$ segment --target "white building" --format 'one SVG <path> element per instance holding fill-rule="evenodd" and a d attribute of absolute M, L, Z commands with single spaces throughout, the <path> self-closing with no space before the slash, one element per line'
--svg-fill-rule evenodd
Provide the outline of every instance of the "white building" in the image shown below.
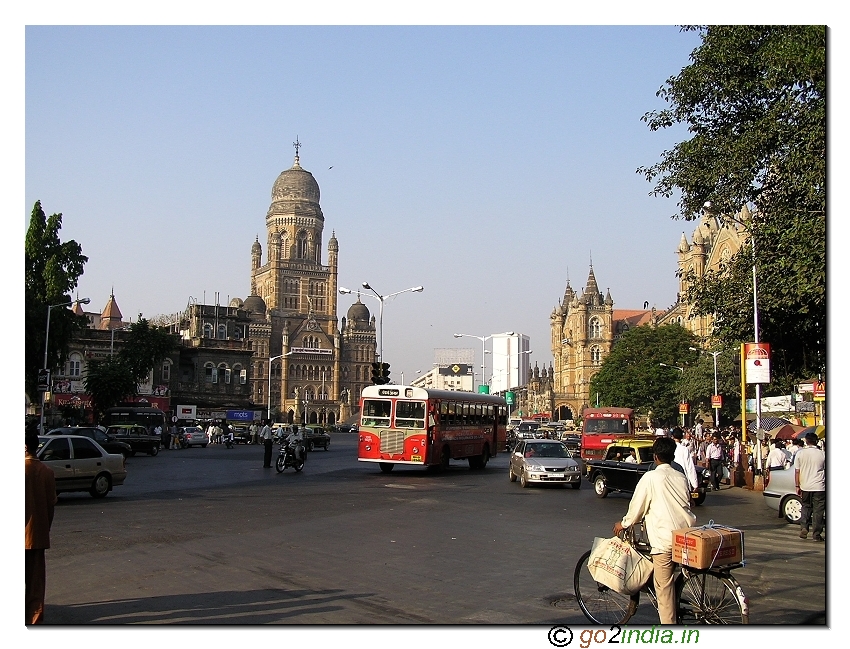
<path fill-rule="evenodd" d="M 491 335 L 492 343 L 491 363 L 492 368 L 490 394 L 497 393 L 526 385 L 528 381 L 529 355 L 531 354 L 529 336 L 517 333 L 500 333 Z"/>
<path fill-rule="evenodd" d="M 411 386 L 431 389 L 462 391 L 473 391 L 474 371 L 473 367 L 474 357 L 474 350 L 467 348 L 437 348 L 435 352 L 435 360 L 433 369 L 427 373 L 420 376 L 411 382 Z"/>

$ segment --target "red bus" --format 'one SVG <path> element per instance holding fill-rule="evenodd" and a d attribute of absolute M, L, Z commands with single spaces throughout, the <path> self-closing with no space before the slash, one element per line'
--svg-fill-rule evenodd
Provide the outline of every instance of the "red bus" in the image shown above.
<path fill-rule="evenodd" d="M 604 459 L 607 446 L 620 438 L 635 436 L 635 422 L 634 411 L 630 408 L 607 407 L 603 408 L 585 408 L 582 414 L 581 443 L 581 459 Z"/>
<path fill-rule="evenodd" d="M 360 403 L 361 415 L 359 433 L 358 461 L 377 463 L 383 473 L 388 473 L 398 464 L 440 468 L 447 468 L 451 459 L 467 459 L 471 469 L 483 469 L 490 458 L 505 447 L 505 437 L 507 405 L 503 398 L 491 395 L 457 391 L 432 390 L 415 387 L 390 385 L 376 385 L 363 388 Z"/>

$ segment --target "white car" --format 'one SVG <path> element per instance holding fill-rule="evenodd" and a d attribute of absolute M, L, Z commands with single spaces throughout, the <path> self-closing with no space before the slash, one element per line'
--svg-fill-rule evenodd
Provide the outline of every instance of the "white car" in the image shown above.
<path fill-rule="evenodd" d="M 519 440 L 510 457 L 509 470 L 509 480 L 514 483 L 519 477 L 521 485 L 525 487 L 535 483 L 569 484 L 575 489 L 581 488 L 581 463 L 576 460 L 563 442 L 543 439 Z"/>
<path fill-rule="evenodd" d="M 802 514 L 802 503 L 796 492 L 794 477 L 795 469 L 791 467 L 787 469 L 770 471 L 763 492 L 764 499 L 766 504 L 777 511 L 779 517 L 784 517 L 789 523 L 799 524 Z"/>
<path fill-rule="evenodd" d="M 124 456 L 120 454 L 109 454 L 96 442 L 88 437 L 69 435 L 39 436 L 39 449 L 36 456 L 54 472 L 57 493 L 79 491 L 87 491 L 95 498 L 104 498 L 115 486 L 123 484 L 127 475 Z"/>

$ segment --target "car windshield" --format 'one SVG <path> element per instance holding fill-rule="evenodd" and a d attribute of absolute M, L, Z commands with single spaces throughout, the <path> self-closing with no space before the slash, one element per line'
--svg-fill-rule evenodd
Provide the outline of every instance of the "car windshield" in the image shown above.
<path fill-rule="evenodd" d="M 533 451 L 534 457 L 557 458 L 568 458 L 572 457 L 571 454 L 563 444 L 549 443 L 545 443 L 541 444 L 527 444 L 526 451 Z"/>

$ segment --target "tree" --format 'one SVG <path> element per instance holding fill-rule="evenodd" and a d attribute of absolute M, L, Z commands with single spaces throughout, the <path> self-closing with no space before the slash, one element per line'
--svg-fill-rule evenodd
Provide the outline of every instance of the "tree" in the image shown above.
<path fill-rule="evenodd" d="M 64 243 L 58 238 L 62 223 L 62 213 L 46 217 L 39 200 L 33 207 L 25 241 L 25 388 L 33 402 L 38 400 L 37 381 L 38 370 L 43 367 L 48 306 L 71 302 L 70 294 L 76 287 L 88 258 L 82 254 L 82 247 L 72 239 Z M 68 309 L 51 309 L 48 357 L 48 367 L 52 368 L 64 361 L 68 343 L 74 333 L 83 329 L 87 323 L 85 317 L 77 316 Z"/>
<path fill-rule="evenodd" d="M 95 420 L 99 420 L 101 415 L 109 408 L 136 394 L 138 383 L 145 381 L 153 368 L 167 357 L 177 346 L 176 338 L 165 329 L 151 326 L 150 322 L 143 318 L 140 313 L 138 320 L 130 326 L 127 341 L 118 353 L 105 359 L 90 362 L 84 382 L 85 389 L 91 396 Z"/>
<path fill-rule="evenodd" d="M 710 396 L 714 394 L 714 360 L 710 353 L 704 353 L 690 366 L 686 367 L 682 380 L 682 396 L 691 406 L 691 411 L 694 415 L 698 412 L 711 413 L 709 418 L 713 423 L 714 417 Z M 722 398 L 721 420 L 732 421 L 740 414 L 740 346 L 724 349 L 717 355 L 717 371 L 718 393 Z"/>
<path fill-rule="evenodd" d="M 697 219 L 706 203 L 729 223 L 744 205 L 750 207 L 740 224 L 755 244 L 755 259 L 758 272 L 760 339 L 770 342 L 774 351 L 775 389 L 780 392 L 795 381 L 826 370 L 826 30 L 824 26 L 776 26 L 709 26 L 683 28 L 699 31 L 703 43 L 691 53 L 691 62 L 657 92 L 670 106 L 643 116 L 652 131 L 684 123 L 693 137 L 662 153 L 660 162 L 637 170 L 656 185 L 650 194 L 669 198 L 680 191 L 675 218 Z M 700 279 L 690 275 L 691 288 L 685 297 L 692 304 L 697 315 L 715 315 L 714 337 L 724 346 L 754 339 L 752 287 L 753 247 L 745 246 L 726 265 Z"/>
<path fill-rule="evenodd" d="M 675 423 L 678 415 L 678 404 L 682 395 L 681 372 L 672 366 L 684 367 L 697 361 L 699 353 L 690 349 L 699 343 L 694 334 L 677 324 L 658 327 L 646 325 L 627 330 L 617 341 L 598 372 L 591 380 L 591 395 L 599 394 L 600 405 L 634 408 L 639 415 L 651 415 L 653 420 L 663 423 Z"/>

